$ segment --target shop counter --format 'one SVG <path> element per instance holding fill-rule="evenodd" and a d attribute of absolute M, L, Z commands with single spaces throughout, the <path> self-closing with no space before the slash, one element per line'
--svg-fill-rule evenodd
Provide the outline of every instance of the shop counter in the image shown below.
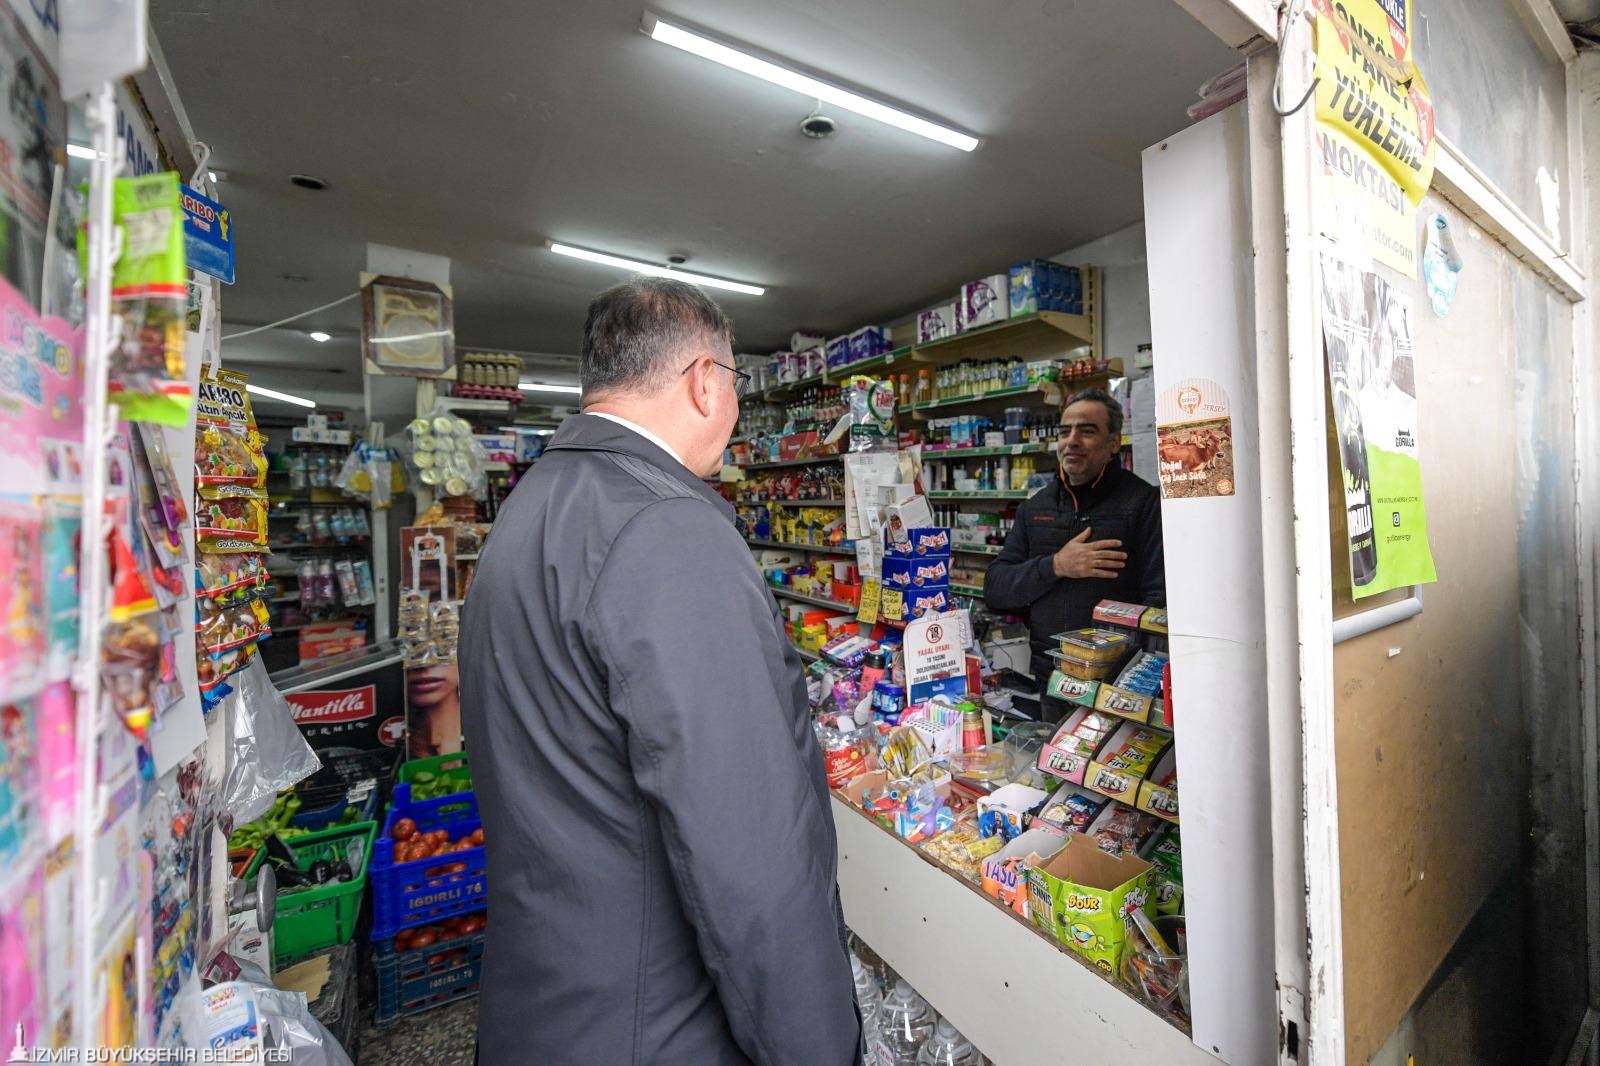
<path fill-rule="evenodd" d="M 838 877 L 845 918 L 850 928 L 998 1066 L 1052 1062 L 1159 1063 L 1163 1066 L 1214 1066 L 1221 1061 L 1197 1047 L 1184 1032 L 1146 1007 L 1133 993 L 1108 980 L 982 893 L 981 889 L 953 875 L 834 795 L 831 799 L 838 836 Z"/>

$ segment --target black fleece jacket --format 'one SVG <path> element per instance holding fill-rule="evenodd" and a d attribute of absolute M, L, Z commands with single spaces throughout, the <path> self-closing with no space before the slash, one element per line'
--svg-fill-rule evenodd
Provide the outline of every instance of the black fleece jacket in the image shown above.
<path fill-rule="evenodd" d="M 1060 477 L 1023 503 L 1002 550 L 985 577 L 985 602 L 991 609 L 1026 615 L 1029 622 L 1034 675 L 1042 687 L 1055 663 L 1045 653 L 1055 633 L 1091 625 L 1093 608 L 1105 599 L 1165 607 L 1164 561 L 1159 492 L 1153 485 L 1113 464 L 1093 483 L 1071 487 Z M 1128 558 L 1118 578 L 1071 579 L 1054 576 L 1052 556 L 1087 526 L 1092 530 L 1089 540 L 1120 540 Z"/>

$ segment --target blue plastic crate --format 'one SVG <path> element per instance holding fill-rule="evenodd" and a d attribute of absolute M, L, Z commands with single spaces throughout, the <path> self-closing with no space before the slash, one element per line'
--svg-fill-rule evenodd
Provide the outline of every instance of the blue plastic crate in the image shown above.
<path fill-rule="evenodd" d="M 402 818 L 411 818 L 422 833 L 444 829 L 454 841 L 482 827 L 473 793 L 456 794 L 426 801 L 411 801 L 409 784 L 396 784 L 392 803 L 377 841 L 370 873 L 374 903 L 372 940 L 388 940 L 404 929 L 430 924 L 461 914 L 484 909 L 487 904 L 486 855 L 482 846 L 400 864 L 394 861 L 393 825 Z"/>
<path fill-rule="evenodd" d="M 375 1020 L 382 1027 L 404 1017 L 478 994 L 480 985 L 482 953 L 486 942 L 486 931 L 481 931 L 419 948 L 397 951 L 392 938 L 374 942 L 374 961 L 377 977 L 378 1003 Z"/>

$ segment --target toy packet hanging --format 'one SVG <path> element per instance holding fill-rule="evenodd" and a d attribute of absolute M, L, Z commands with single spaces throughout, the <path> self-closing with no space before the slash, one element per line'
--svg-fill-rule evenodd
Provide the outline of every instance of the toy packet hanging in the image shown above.
<path fill-rule="evenodd" d="M 122 239 L 122 252 L 112 271 L 112 309 L 121 326 L 120 339 L 110 358 L 108 396 L 126 419 L 183 427 L 192 401 L 186 381 L 184 328 L 187 294 L 187 265 L 184 248 L 183 219 L 177 174 L 162 172 L 136 177 L 116 178 L 113 190 L 113 222 Z M 86 221 L 80 232 L 80 257 L 87 259 Z"/>
<path fill-rule="evenodd" d="M 196 440 L 195 459 L 197 492 L 205 499 L 236 497 L 264 498 L 267 467 L 263 438 L 257 428 L 247 389 L 248 377 L 236 371 L 223 369 L 212 375 L 202 371 L 196 415 Z"/>

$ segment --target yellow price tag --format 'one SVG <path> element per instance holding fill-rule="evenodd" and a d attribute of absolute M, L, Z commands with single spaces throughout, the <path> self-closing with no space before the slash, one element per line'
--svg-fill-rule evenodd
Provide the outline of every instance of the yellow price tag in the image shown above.
<path fill-rule="evenodd" d="M 882 593 L 882 615 L 885 620 L 898 621 L 903 618 L 905 609 L 903 592 L 898 589 L 884 589 Z"/>
<path fill-rule="evenodd" d="M 858 621 L 864 624 L 871 625 L 876 623 L 879 614 L 880 600 L 880 586 L 878 580 L 866 579 L 863 584 L 858 612 Z"/>

